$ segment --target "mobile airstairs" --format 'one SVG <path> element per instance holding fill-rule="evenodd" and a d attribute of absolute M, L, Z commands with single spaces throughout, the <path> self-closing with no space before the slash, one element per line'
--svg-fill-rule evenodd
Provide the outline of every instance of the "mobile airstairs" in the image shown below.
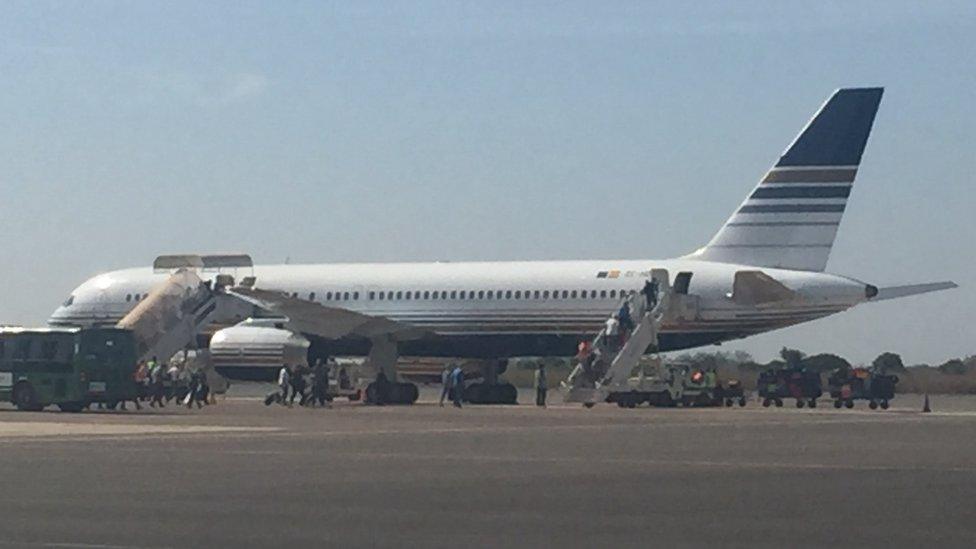
<path fill-rule="evenodd" d="M 621 333 L 625 337 L 611 337 L 605 328 L 592 340 L 591 351 L 580 357 L 580 361 L 561 387 L 565 402 L 583 403 L 587 407 L 606 400 L 612 391 L 626 390 L 630 375 L 648 349 L 656 351 L 658 343 L 658 333 L 670 306 L 671 289 L 669 285 L 668 272 L 662 269 L 654 269 L 642 292 L 630 293 L 621 305 L 627 304 L 634 326 L 627 331 L 621 325 Z"/>
<path fill-rule="evenodd" d="M 153 263 L 156 271 L 171 271 L 169 278 L 151 290 L 139 304 L 117 323 L 117 327 L 131 330 L 135 337 L 139 359 L 146 360 L 154 357 L 167 362 L 178 352 L 195 345 L 196 335 L 211 322 L 235 322 L 252 315 L 253 306 L 225 293 L 224 289 L 234 285 L 234 278 L 229 274 L 221 272 L 221 268 L 251 267 L 250 256 L 161 256 Z M 215 271 L 213 278 L 205 281 L 200 275 L 206 276 L 208 271 Z"/>

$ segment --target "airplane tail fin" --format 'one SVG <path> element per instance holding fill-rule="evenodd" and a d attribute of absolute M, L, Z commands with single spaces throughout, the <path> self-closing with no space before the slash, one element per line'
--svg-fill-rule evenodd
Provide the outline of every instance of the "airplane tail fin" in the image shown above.
<path fill-rule="evenodd" d="M 883 92 L 883 88 L 840 88 L 826 102 L 741 205 L 706 246 L 690 256 L 699 259 L 754 266 L 813 271 L 824 271 Z"/>

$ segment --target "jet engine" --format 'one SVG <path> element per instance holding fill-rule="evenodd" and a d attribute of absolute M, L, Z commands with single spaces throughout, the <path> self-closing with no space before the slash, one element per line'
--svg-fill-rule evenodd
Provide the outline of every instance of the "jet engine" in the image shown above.
<path fill-rule="evenodd" d="M 274 381 L 283 364 L 306 364 L 310 341 L 299 334 L 283 328 L 284 319 L 249 319 L 241 323 L 215 332 L 210 341 L 210 354 L 214 367 L 220 374 L 232 379 L 262 381 Z"/>

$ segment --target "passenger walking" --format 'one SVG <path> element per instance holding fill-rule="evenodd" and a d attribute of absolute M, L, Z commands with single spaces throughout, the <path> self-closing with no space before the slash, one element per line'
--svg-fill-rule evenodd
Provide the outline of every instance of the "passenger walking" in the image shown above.
<path fill-rule="evenodd" d="M 320 359 L 317 359 L 315 366 L 312 372 L 312 379 L 311 383 L 312 387 L 310 403 L 314 407 L 317 401 L 319 405 L 325 407 L 328 403 L 329 366 Z"/>
<path fill-rule="evenodd" d="M 537 406 L 542 407 L 546 407 L 546 399 L 548 386 L 545 365 L 540 363 L 535 374 L 536 402 Z"/>
<path fill-rule="evenodd" d="M 604 342 L 605 346 L 609 348 L 616 345 L 619 335 L 620 324 L 616 312 L 605 322 Z"/>
<path fill-rule="evenodd" d="M 187 408 L 192 408 L 194 402 L 198 408 L 202 408 L 205 397 L 204 392 L 208 390 L 204 377 L 202 370 L 196 370 L 191 373 L 190 381 L 188 389 L 188 393 L 185 399 Z"/>
<path fill-rule="evenodd" d="M 300 396 L 301 398 L 299 402 L 300 406 L 306 399 L 305 391 L 306 385 L 304 375 L 305 367 L 300 364 L 295 366 L 290 378 L 292 392 L 289 401 L 289 406 L 293 406 L 296 396 Z"/>
<path fill-rule="evenodd" d="M 454 406 L 458 408 L 462 408 L 463 395 L 465 386 L 464 385 L 464 372 L 458 364 L 451 373 L 451 386 L 452 386 Z"/>
<path fill-rule="evenodd" d="M 291 372 L 288 365 L 284 364 L 279 372 L 278 383 L 280 393 L 279 396 L 279 403 L 286 406 L 289 393 Z"/>
<path fill-rule="evenodd" d="M 164 368 L 157 363 L 154 357 L 150 364 L 149 373 L 151 398 L 150 403 L 150 407 L 165 407 L 164 396 L 164 389 L 163 376 Z"/>
<path fill-rule="evenodd" d="M 634 321 L 632 317 L 629 302 L 625 302 L 618 311 L 618 316 L 621 329 L 624 333 L 628 333 L 632 331 L 634 327 Z"/>
<path fill-rule="evenodd" d="M 446 398 L 450 395 L 452 382 L 452 364 L 448 363 L 444 368 L 441 375 L 442 385 L 442 390 L 439 401 L 439 406 L 443 407 Z"/>
<path fill-rule="evenodd" d="M 657 305 L 659 285 L 656 279 L 651 279 L 646 281 L 641 291 L 645 298 L 646 306 L 646 311 L 652 310 Z"/>

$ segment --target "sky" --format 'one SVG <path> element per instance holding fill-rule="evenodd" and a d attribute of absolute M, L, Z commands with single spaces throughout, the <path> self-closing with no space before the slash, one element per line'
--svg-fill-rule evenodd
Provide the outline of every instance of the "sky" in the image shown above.
<path fill-rule="evenodd" d="M 41 324 L 78 283 L 103 270 L 148 265 L 159 253 L 249 252 L 258 263 L 380 261 L 668 258 L 689 253 L 708 241 L 834 88 L 885 85 L 886 91 L 827 270 L 880 286 L 950 279 L 962 285 L 957 290 L 862 306 L 838 316 L 704 350 L 745 350 L 766 361 L 784 346 L 840 354 L 860 363 L 890 349 L 910 363 L 937 363 L 976 353 L 974 247 L 976 217 L 976 3 L 968 2 L 392 2 L 33 2 L 0 3 L 0 323 Z"/>

